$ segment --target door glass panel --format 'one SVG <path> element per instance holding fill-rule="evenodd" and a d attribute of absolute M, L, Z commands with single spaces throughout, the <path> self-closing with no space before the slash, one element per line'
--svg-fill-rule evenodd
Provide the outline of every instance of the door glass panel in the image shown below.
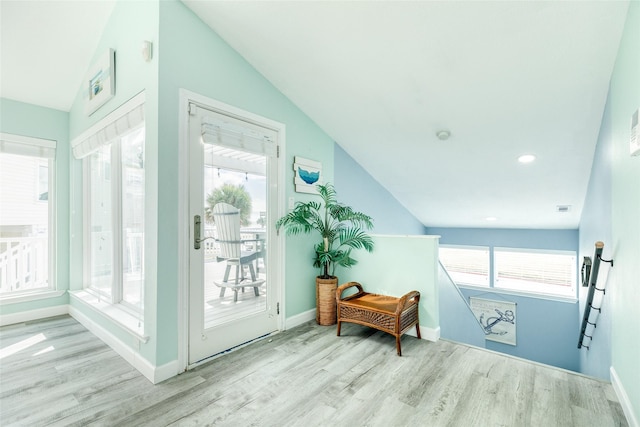
<path fill-rule="evenodd" d="M 111 164 L 111 147 L 107 145 L 100 148 L 92 154 L 89 161 L 90 167 L 90 183 L 91 187 L 90 208 L 90 243 L 91 253 L 90 278 L 91 287 L 106 296 L 111 297 L 112 269 L 113 265 L 112 254 L 112 229 Z"/>
<path fill-rule="evenodd" d="M 267 239 L 266 225 L 267 199 L 266 156 L 212 144 L 204 144 L 204 191 L 203 198 L 204 206 L 203 237 L 208 239 L 203 241 L 204 257 L 204 329 L 210 328 L 267 310 L 267 268 L 266 261 Z"/>
<path fill-rule="evenodd" d="M 273 228 L 267 225 L 278 212 L 278 182 L 280 169 L 276 143 L 280 132 L 254 123 L 265 119 L 255 116 L 244 118 L 234 117 L 213 110 L 227 108 L 221 104 L 207 109 L 190 103 L 189 126 L 189 247 L 189 364 L 195 364 L 277 330 L 280 317 L 278 298 L 280 293 L 277 264 L 273 263 L 279 242 L 272 238 Z"/>
<path fill-rule="evenodd" d="M 144 157 L 145 128 L 141 128 L 123 137 L 121 141 L 122 171 L 122 255 L 123 281 L 122 300 L 137 310 L 142 311 L 144 307 L 143 301 L 144 277 L 144 224 L 145 180 Z"/>

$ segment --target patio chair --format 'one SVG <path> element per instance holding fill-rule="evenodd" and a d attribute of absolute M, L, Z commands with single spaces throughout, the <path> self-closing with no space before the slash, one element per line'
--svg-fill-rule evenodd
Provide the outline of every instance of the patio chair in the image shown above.
<path fill-rule="evenodd" d="M 244 291 L 244 287 L 253 287 L 255 296 L 259 296 L 259 287 L 266 281 L 257 279 L 253 263 L 256 260 L 260 253 L 256 251 L 256 245 L 253 245 L 254 251 L 242 251 L 243 247 L 246 242 L 241 239 L 239 210 L 230 204 L 224 203 L 217 203 L 213 208 L 212 212 L 217 231 L 217 241 L 220 247 L 220 254 L 217 258 L 217 262 L 224 261 L 227 263 L 224 276 L 222 282 L 213 282 L 221 288 L 220 297 L 224 296 L 226 288 L 231 288 L 234 292 L 234 302 L 237 302 L 238 296 L 238 288 Z M 232 267 L 235 267 L 235 277 L 230 280 L 229 277 Z M 245 277 L 244 267 L 248 267 L 250 278 Z"/>

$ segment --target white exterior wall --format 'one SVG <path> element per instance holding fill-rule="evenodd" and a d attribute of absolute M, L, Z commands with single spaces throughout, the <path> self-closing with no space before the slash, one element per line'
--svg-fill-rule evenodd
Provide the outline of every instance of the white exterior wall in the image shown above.
<path fill-rule="evenodd" d="M 47 160 L 18 155 L 2 154 L 0 158 L 0 226 L 10 226 L 33 225 L 48 227 L 48 202 L 38 200 L 38 170 L 40 165 L 47 165 Z M 26 177 L 15 182 L 15 175 Z"/>

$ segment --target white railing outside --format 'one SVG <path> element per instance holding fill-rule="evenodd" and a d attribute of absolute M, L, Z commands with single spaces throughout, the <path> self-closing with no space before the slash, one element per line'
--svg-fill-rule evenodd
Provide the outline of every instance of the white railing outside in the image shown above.
<path fill-rule="evenodd" d="M 245 247 L 241 250 L 251 251 L 255 250 L 256 246 L 259 250 L 264 250 L 264 241 L 266 233 L 266 229 L 262 228 L 241 228 L 241 239 L 246 240 Z M 206 226 L 204 232 L 204 237 L 208 237 L 209 239 L 204 241 L 203 243 L 205 262 L 216 261 L 218 256 L 220 253 L 220 247 L 217 241 L 217 231 L 215 226 Z"/>
<path fill-rule="evenodd" d="M 48 287 L 48 241 L 47 237 L 18 237 L 14 238 L 0 238 L 0 294 Z"/>

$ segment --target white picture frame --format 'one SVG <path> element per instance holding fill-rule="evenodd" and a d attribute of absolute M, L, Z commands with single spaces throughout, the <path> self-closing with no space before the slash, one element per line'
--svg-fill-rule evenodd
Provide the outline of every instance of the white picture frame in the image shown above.
<path fill-rule="evenodd" d="M 294 183 L 296 192 L 314 194 L 318 194 L 316 186 L 323 183 L 322 178 L 322 166 L 320 162 L 311 160 L 297 156 L 295 156 L 293 165 L 294 173 Z"/>
<path fill-rule="evenodd" d="M 84 82 L 85 106 L 85 112 L 88 116 L 92 114 L 109 100 L 115 96 L 115 51 L 112 49 L 108 49 L 91 68 L 87 74 Z"/>

